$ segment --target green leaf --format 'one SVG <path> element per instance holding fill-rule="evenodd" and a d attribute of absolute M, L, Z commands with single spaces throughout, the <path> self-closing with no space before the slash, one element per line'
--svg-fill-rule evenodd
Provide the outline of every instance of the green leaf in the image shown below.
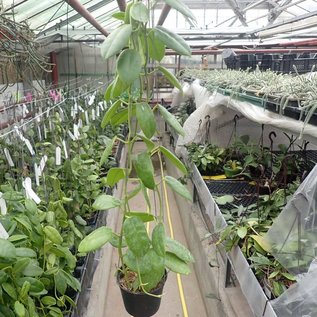
<path fill-rule="evenodd" d="M 224 205 L 228 203 L 233 203 L 234 201 L 234 197 L 231 195 L 225 195 L 223 196 L 217 197 L 215 198 L 215 202 L 219 205 Z"/>
<path fill-rule="evenodd" d="M 296 281 L 296 280 L 295 276 L 289 273 L 285 272 L 281 273 L 281 275 L 282 275 L 286 278 L 291 281 Z"/>
<path fill-rule="evenodd" d="M 42 275 L 43 273 L 43 269 L 40 267 L 39 266 L 37 261 L 35 260 L 30 260 L 28 264 L 23 271 L 24 276 L 36 277 Z"/>
<path fill-rule="evenodd" d="M 67 283 L 65 278 L 61 273 L 59 270 L 55 275 L 54 273 L 54 280 L 57 291 L 61 294 L 64 295 L 66 291 L 67 287 Z"/>
<path fill-rule="evenodd" d="M 98 196 L 92 206 L 94 210 L 106 210 L 112 208 L 117 207 L 121 205 L 121 201 L 110 195 L 104 194 L 102 194 Z"/>
<path fill-rule="evenodd" d="M 239 227 L 237 231 L 237 235 L 242 239 L 246 236 L 247 232 L 247 228 L 245 227 Z"/>
<path fill-rule="evenodd" d="M 160 113 L 166 122 L 179 134 L 183 136 L 185 135 L 185 133 L 182 127 L 175 117 L 162 106 L 160 105 L 158 105 L 158 110 L 159 108 Z"/>
<path fill-rule="evenodd" d="M 54 297 L 50 296 L 45 296 L 41 298 L 41 301 L 43 305 L 47 306 L 51 306 L 56 305 L 56 299 Z"/>
<path fill-rule="evenodd" d="M 111 94 L 112 90 L 115 80 L 115 78 L 108 86 L 104 95 L 105 102 L 106 101 L 108 102 L 111 101 L 112 97 Z"/>
<path fill-rule="evenodd" d="M 8 241 L 13 242 L 15 242 L 23 240 L 28 239 L 28 236 L 21 234 L 16 234 L 18 235 L 13 235 L 8 238 Z M 1 241 L 0 243 L 1 245 Z"/>
<path fill-rule="evenodd" d="M 277 276 L 280 272 L 278 271 L 273 271 L 269 276 L 268 278 L 271 279 Z"/>
<path fill-rule="evenodd" d="M 132 26 L 129 24 L 123 24 L 113 31 L 111 33 L 105 40 L 102 44 L 101 47 L 101 54 L 104 59 L 107 59 L 112 56 L 120 52 L 128 43 L 129 38 L 132 32 Z"/>
<path fill-rule="evenodd" d="M 181 55 L 190 56 L 191 54 L 191 50 L 190 48 L 183 38 L 176 34 L 161 26 L 156 26 L 154 29 L 155 34 L 157 38 L 161 41 L 169 48 L 173 49 L 173 50 Z"/>
<path fill-rule="evenodd" d="M 267 257 L 260 254 L 256 256 L 254 255 L 255 256 L 251 256 L 250 255 L 249 260 L 257 265 L 263 265 L 268 266 L 272 265 L 272 263 Z"/>
<path fill-rule="evenodd" d="M 154 134 L 156 130 L 156 122 L 154 114 L 151 108 L 147 103 L 143 102 L 143 103 L 136 104 L 136 116 L 142 131 L 146 137 L 150 139 Z"/>
<path fill-rule="evenodd" d="M 16 300 L 17 298 L 17 293 L 15 288 L 11 283 L 7 283 L 7 282 L 1 285 L 3 289 L 12 299 Z"/>
<path fill-rule="evenodd" d="M 112 118 L 111 123 L 112 126 L 116 126 L 121 124 L 127 121 L 128 121 L 128 108 L 125 108 L 116 113 Z"/>
<path fill-rule="evenodd" d="M 16 250 L 14 246 L 10 241 L 3 239 L 0 238 L 0 258 L 15 258 L 16 256 Z"/>
<path fill-rule="evenodd" d="M 186 187 L 180 182 L 176 179 L 171 176 L 165 176 L 165 180 L 168 186 L 175 192 L 186 199 L 190 201 L 192 201 L 192 197 L 190 193 Z"/>
<path fill-rule="evenodd" d="M 166 237 L 166 246 L 169 252 L 174 254 L 180 259 L 187 263 L 192 262 L 194 262 L 194 259 L 190 251 L 183 245 L 179 242 L 175 240 L 170 238 L 171 237 Z"/>
<path fill-rule="evenodd" d="M 176 10 L 181 13 L 186 17 L 194 21 L 196 21 L 195 17 L 192 12 L 182 1 L 178 0 L 165 0 L 165 3 Z"/>
<path fill-rule="evenodd" d="M 159 149 L 167 159 L 169 159 L 172 164 L 176 167 L 183 173 L 186 175 L 187 174 L 187 170 L 184 164 L 170 151 L 166 148 L 162 146 L 159 146 Z"/>
<path fill-rule="evenodd" d="M 37 211 L 37 207 L 36 203 L 32 200 L 30 199 L 26 199 L 25 202 L 25 206 L 27 210 L 33 213 L 36 213 Z"/>
<path fill-rule="evenodd" d="M 112 246 L 116 248 L 120 247 L 119 246 L 119 236 L 117 234 L 113 233 L 112 232 L 112 237 L 110 241 L 109 241 Z M 123 236 L 122 243 L 121 247 L 126 247 L 127 245 L 124 237 Z"/>
<path fill-rule="evenodd" d="M 98 228 L 91 233 L 83 239 L 80 243 L 78 247 L 78 251 L 81 253 L 87 253 L 98 249 L 111 240 L 112 236 L 112 231 L 111 229 L 104 226 Z"/>
<path fill-rule="evenodd" d="M 127 212 L 126 215 L 127 218 L 132 217 L 137 217 L 143 222 L 149 222 L 155 220 L 154 214 L 153 216 L 151 213 L 141 212 Z"/>
<path fill-rule="evenodd" d="M 127 49 L 123 51 L 122 51 L 117 60 L 117 70 L 119 77 L 121 81 L 128 85 L 133 83 L 133 81 L 139 77 L 141 71 L 142 65 L 142 60 L 140 55 L 138 51 L 133 49 Z"/>
<path fill-rule="evenodd" d="M 123 230 L 126 241 L 127 244 L 129 248 L 137 258 L 144 256 L 146 254 L 150 247 L 150 242 L 144 223 L 137 217 L 132 217 L 130 218 L 126 218 L 123 225 Z"/>
<path fill-rule="evenodd" d="M 115 167 L 109 170 L 107 176 L 107 184 L 112 187 L 113 186 L 118 183 L 118 181 L 124 178 L 125 176 L 125 171 L 127 171 L 123 168 L 119 168 Z"/>
<path fill-rule="evenodd" d="M 27 266 L 30 262 L 30 259 L 26 258 L 21 258 L 23 259 L 20 259 L 14 264 L 13 268 L 13 272 L 17 275 L 21 273 Z"/>
<path fill-rule="evenodd" d="M 0 316 L 3 317 L 16 317 L 13 311 L 7 307 L 3 305 L 0 304 Z"/>
<path fill-rule="evenodd" d="M 18 317 L 25 317 L 26 313 L 26 311 L 24 305 L 18 301 L 16 301 L 14 305 L 14 309 Z"/>
<path fill-rule="evenodd" d="M 250 235 L 250 237 L 256 241 L 260 246 L 261 248 L 267 252 L 271 252 L 271 246 L 267 241 L 267 240 L 263 239 L 265 238 L 259 235 Z"/>
<path fill-rule="evenodd" d="M 145 283 L 144 288 L 147 292 L 156 287 L 161 280 L 164 274 L 165 270 L 164 257 L 159 256 L 153 249 L 150 249 L 144 256 L 140 261 L 142 262 L 142 267 L 146 268 L 146 272 L 142 273 L 141 274 L 141 278 L 143 285 Z"/>
<path fill-rule="evenodd" d="M 112 85 L 111 91 L 110 94 L 111 98 L 114 99 L 120 96 L 128 87 L 127 83 L 123 82 L 119 77 L 118 75 L 117 75 Z"/>
<path fill-rule="evenodd" d="M 101 167 L 104 163 L 106 163 L 110 155 L 111 155 L 114 144 L 115 144 L 116 136 L 114 138 L 106 142 L 106 147 L 101 156 L 100 163 Z"/>
<path fill-rule="evenodd" d="M 148 42 L 149 57 L 159 62 L 162 60 L 165 55 L 165 46 L 163 42 L 158 39 L 155 35 L 154 29 L 153 31 L 152 29 L 148 34 L 147 40 Z"/>
<path fill-rule="evenodd" d="M 191 271 L 187 263 L 186 263 L 180 259 L 174 254 L 169 252 L 166 252 L 165 259 L 165 266 L 172 271 L 176 273 L 188 275 Z"/>
<path fill-rule="evenodd" d="M 63 242 L 63 238 L 62 237 L 57 229 L 51 226 L 45 226 L 43 230 L 47 238 L 51 241 L 56 244 L 61 244 Z"/>
<path fill-rule="evenodd" d="M 114 115 L 121 106 L 121 100 L 118 100 L 112 104 L 105 114 L 102 120 L 101 125 L 102 128 L 105 128 L 108 123 L 110 123 L 111 120 Z"/>
<path fill-rule="evenodd" d="M 170 72 L 165 68 L 162 66 L 158 66 L 158 70 L 162 73 L 171 84 L 177 88 L 182 92 L 182 87 L 180 83 L 176 77 Z"/>
<path fill-rule="evenodd" d="M 123 12 L 116 12 L 112 14 L 112 17 L 118 20 L 124 21 L 125 13 Z"/>
<path fill-rule="evenodd" d="M 29 248 L 19 247 L 17 248 L 16 249 L 16 256 L 19 257 L 26 257 L 33 258 L 37 257 L 37 255 L 35 251 Z"/>
<path fill-rule="evenodd" d="M 141 2 L 137 2 L 132 5 L 130 11 L 130 16 L 135 20 L 140 22 L 145 23 L 149 21 L 149 13 L 147 7 Z"/>
<path fill-rule="evenodd" d="M 154 169 L 152 163 L 151 158 L 147 152 L 143 152 L 139 154 L 138 154 L 136 158 L 133 159 L 133 162 L 137 175 L 141 180 L 145 187 L 152 189 L 156 188 L 155 187 L 154 173 Z"/>
<path fill-rule="evenodd" d="M 165 229 L 163 223 L 160 223 L 156 225 L 152 232 L 152 245 L 154 250 L 159 256 L 164 257 L 165 257 L 165 248 L 166 240 Z"/>
<path fill-rule="evenodd" d="M 67 272 L 63 270 L 60 270 L 61 275 L 63 276 L 67 284 L 76 291 L 80 291 L 81 289 L 81 285 L 79 281 L 73 276 Z"/>

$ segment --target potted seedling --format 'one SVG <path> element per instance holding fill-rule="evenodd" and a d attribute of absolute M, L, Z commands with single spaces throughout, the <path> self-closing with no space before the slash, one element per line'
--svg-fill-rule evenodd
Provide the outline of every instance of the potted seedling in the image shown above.
<path fill-rule="evenodd" d="M 240 162 L 236 160 L 228 160 L 225 164 L 223 168 L 224 170 L 225 176 L 228 178 L 233 178 L 239 174 L 243 171 L 243 168 Z"/>
<path fill-rule="evenodd" d="M 83 239 L 79 246 L 79 252 L 84 253 L 96 250 L 109 241 L 118 251 L 119 259 L 117 274 L 117 281 L 122 292 L 125 306 L 130 315 L 144 317 L 154 315 L 158 308 L 168 270 L 183 274 L 190 274 L 188 263 L 193 262 L 192 254 L 180 243 L 166 236 L 163 222 L 164 212 L 162 200 L 166 191 L 159 190 L 167 185 L 178 194 L 189 200 L 191 196 L 186 187 L 173 177 L 166 175 L 163 166 L 163 157 L 168 159 L 181 171 L 186 174 L 186 169 L 182 162 L 167 149 L 160 145 L 153 143 L 151 139 L 156 133 L 155 113 L 159 113 L 168 124 L 179 134 L 184 134 L 183 129 L 175 118 L 161 105 L 157 104 L 153 108 L 149 105 L 151 93 L 148 76 L 157 73 L 163 74 L 170 83 L 181 90 L 181 85 L 173 74 L 159 64 L 165 54 L 165 47 L 172 49 L 181 55 L 191 55 L 190 48 L 182 38 L 161 26 L 148 29 L 150 8 L 137 0 L 127 5 L 126 12 L 116 12 L 113 16 L 121 22 L 120 26 L 109 35 L 101 46 L 102 56 L 107 59 L 117 55 L 115 78 L 106 90 L 105 97 L 106 101 L 112 104 L 101 122 L 104 129 L 108 124 L 115 126 L 127 121 L 128 135 L 126 141 L 116 135 L 106 148 L 101 159 L 101 164 L 105 163 L 110 155 L 113 144 L 119 140 L 125 144 L 127 158 L 125 167 L 112 167 L 107 174 L 107 184 L 112 187 L 122 179 L 123 187 L 123 197 L 119 199 L 106 194 L 99 195 L 93 204 L 94 210 L 105 210 L 116 207 L 121 214 L 121 224 L 119 232 L 114 232 L 109 228 L 104 226 L 97 229 Z M 130 199 L 142 192 L 150 212 L 133 212 L 130 207 Z M 187 7 L 179 1 L 168 0 L 167 4 L 179 11 L 189 19 L 193 19 L 193 16 Z M 152 190 L 160 200 L 157 216 L 154 213 L 154 207 L 150 204 L 148 194 Z M 141 139 L 147 147 L 142 153 L 134 154 L 134 144 Z M 155 180 L 152 159 L 158 160 L 160 180 Z M 131 177 L 137 185 L 132 191 L 128 191 L 128 184 Z M 145 222 L 153 222 L 153 229 L 151 233 L 147 232 Z M 148 71 L 148 63 L 150 59 L 154 61 L 152 70 Z"/>

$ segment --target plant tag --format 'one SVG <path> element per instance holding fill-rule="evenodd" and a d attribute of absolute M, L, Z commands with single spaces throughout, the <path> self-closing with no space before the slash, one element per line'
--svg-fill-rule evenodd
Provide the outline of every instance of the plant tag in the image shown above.
<path fill-rule="evenodd" d="M 2 196 L 3 195 L 1 191 L 0 194 L 0 205 L 1 215 L 3 215 L 3 216 L 7 214 L 7 207 L 6 202 Z"/>
<path fill-rule="evenodd" d="M 0 238 L 5 239 L 5 240 L 9 238 L 9 235 L 3 226 L 1 222 L 0 223 Z"/>
<path fill-rule="evenodd" d="M 76 140 L 78 140 L 80 135 L 79 130 L 79 128 L 77 124 L 73 124 L 74 136 Z"/>
<path fill-rule="evenodd" d="M 4 152 L 7 160 L 10 167 L 14 167 L 14 163 L 8 149 L 6 148 L 4 148 Z"/>
<path fill-rule="evenodd" d="M 92 109 L 91 112 L 92 121 L 95 121 L 96 118 L 95 113 L 95 109 Z"/>
<path fill-rule="evenodd" d="M 100 115 L 100 110 L 99 105 L 97 105 L 96 110 L 96 116 L 99 117 Z"/>
<path fill-rule="evenodd" d="M 18 126 L 14 126 L 14 128 L 17 134 L 21 140 L 22 141 L 26 140 L 25 139 L 19 129 Z"/>
<path fill-rule="evenodd" d="M 104 111 L 103 102 L 100 102 L 99 105 L 101 110 Z"/>
<path fill-rule="evenodd" d="M 40 174 L 40 170 L 37 164 L 35 163 L 34 162 L 34 166 L 35 178 L 36 186 L 39 186 L 40 184 L 40 178 L 39 180 Z"/>
<path fill-rule="evenodd" d="M 43 126 L 44 134 L 44 139 L 47 139 L 47 131 L 45 123 Z"/>
<path fill-rule="evenodd" d="M 74 106 L 72 106 L 71 109 L 71 116 L 74 120 L 76 113 L 76 112 L 74 108 Z"/>
<path fill-rule="evenodd" d="M 49 130 L 52 131 L 53 130 L 52 126 L 52 122 L 53 121 L 49 120 Z"/>
<path fill-rule="evenodd" d="M 22 107 L 22 116 L 24 117 L 27 116 L 25 115 L 29 113 L 29 112 L 25 104 L 23 104 Z"/>
<path fill-rule="evenodd" d="M 94 103 L 95 97 L 95 95 L 91 95 L 93 96 L 90 96 L 88 103 L 89 107 L 90 106 Z"/>
<path fill-rule="evenodd" d="M 38 134 L 40 142 L 41 140 L 42 142 L 42 135 L 41 131 L 40 126 L 37 126 Z"/>
<path fill-rule="evenodd" d="M 68 159 L 68 155 L 67 151 L 66 142 L 65 140 L 62 141 L 65 157 L 65 159 Z"/>
<path fill-rule="evenodd" d="M 61 164 L 61 149 L 58 145 L 56 148 L 55 155 L 55 161 L 57 166 L 60 166 Z"/>
<path fill-rule="evenodd" d="M 83 124 L 82 119 L 79 119 L 78 122 L 78 127 L 81 128 L 83 127 Z"/>
<path fill-rule="evenodd" d="M 89 125 L 89 117 L 87 109 L 85 112 L 85 116 L 86 124 Z"/>
<path fill-rule="evenodd" d="M 75 141 L 75 137 L 72 132 L 68 130 L 68 132 L 67 130 L 68 134 L 73 141 Z"/>
<path fill-rule="evenodd" d="M 106 101 L 104 99 L 103 103 L 104 109 L 107 109 L 108 105 Z M 111 104 L 112 104 L 112 103 L 111 102 Z"/>
<path fill-rule="evenodd" d="M 24 141 L 29 151 L 32 156 L 35 155 L 34 149 L 33 148 L 29 140 L 25 138 L 24 137 Z"/>
<path fill-rule="evenodd" d="M 78 108 L 81 112 L 84 112 L 83 108 L 79 105 Z"/>
<path fill-rule="evenodd" d="M 27 198 L 29 198 L 33 200 L 36 204 L 38 204 L 42 201 L 41 200 L 37 194 L 33 191 L 32 186 L 31 179 L 32 178 L 28 177 L 22 182 L 22 184 L 25 189 Z"/>
<path fill-rule="evenodd" d="M 76 114 L 78 111 L 78 105 L 76 100 L 74 97 L 74 108 Z"/>
<path fill-rule="evenodd" d="M 39 167 L 40 173 L 41 176 L 43 172 L 48 158 L 47 155 L 45 155 L 41 158 Z"/>

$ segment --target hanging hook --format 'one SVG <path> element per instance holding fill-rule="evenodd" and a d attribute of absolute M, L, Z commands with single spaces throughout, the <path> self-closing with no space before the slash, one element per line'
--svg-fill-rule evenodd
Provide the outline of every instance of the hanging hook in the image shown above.
<path fill-rule="evenodd" d="M 237 124 L 237 120 L 241 118 L 236 114 L 233 119 L 235 127 L 236 129 Z"/>
<path fill-rule="evenodd" d="M 205 143 L 208 143 L 209 138 L 210 126 L 210 115 L 206 115 L 205 118 L 207 120 L 206 125 L 206 132 L 205 139 Z"/>
<path fill-rule="evenodd" d="M 273 146 L 274 141 L 273 141 L 272 137 L 273 135 L 275 139 L 277 136 L 275 132 L 273 131 L 272 130 L 269 134 L 270 143 L 271 149 L 272 152 Z"/>

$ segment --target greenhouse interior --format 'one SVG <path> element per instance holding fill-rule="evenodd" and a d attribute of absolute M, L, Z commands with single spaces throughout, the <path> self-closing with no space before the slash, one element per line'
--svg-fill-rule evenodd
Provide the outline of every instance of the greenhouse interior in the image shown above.
<path fill-rule="evenodd" d="M 0 317 L 252 317 L 317 317 L 317 0 L 45 0 L 0 0 Z"/>

